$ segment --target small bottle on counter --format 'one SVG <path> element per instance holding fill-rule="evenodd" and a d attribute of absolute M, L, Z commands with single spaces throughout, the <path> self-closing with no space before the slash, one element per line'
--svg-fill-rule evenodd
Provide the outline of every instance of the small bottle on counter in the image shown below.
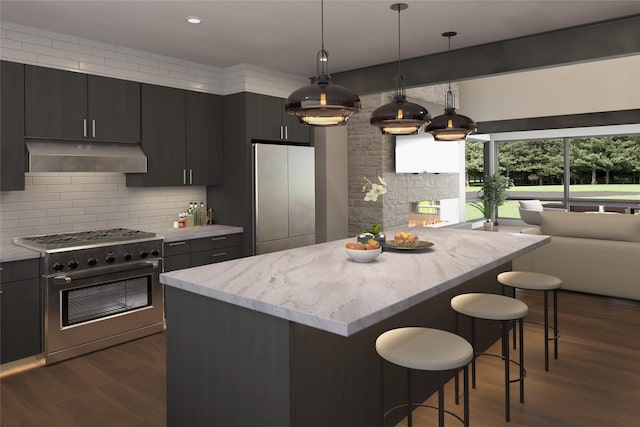
<path fill-rule="evenodd" d="M 206 207 L 204 206 L 204 202 L 201 201 L 200 203 L 199 212 L 199 225 L 203 226 L 206 225 L 207 220 L 206 217 Z"/>

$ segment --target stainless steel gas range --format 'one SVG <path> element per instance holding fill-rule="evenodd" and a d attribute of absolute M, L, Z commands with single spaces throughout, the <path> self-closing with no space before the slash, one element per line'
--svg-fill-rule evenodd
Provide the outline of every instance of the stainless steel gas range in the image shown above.
<path fill-rule="evenodd" d="M 159 276 L 162 269 L 162 240 L 152 233 L 121 228 L 112 229 L 15 238 L 14 243 L 41 252 L 42 289 L 44 306 L 44 349 L 45 363 L 49 364 L 164 330 L 163 296 Z"/>

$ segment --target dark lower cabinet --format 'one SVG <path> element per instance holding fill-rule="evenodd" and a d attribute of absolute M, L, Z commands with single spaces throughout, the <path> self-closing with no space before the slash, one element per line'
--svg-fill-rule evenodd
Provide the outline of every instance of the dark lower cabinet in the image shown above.
<path fill-rule="evenodd" d="M 39 259 L 27 260 L 3 263 L 0 282 L 0 363 L 5 363 L 42 353 L 42 311 L 39 274 Z"/>
<path fill-rule="evenodd" d="M 164 244 L 164 271 L 167 272 L 175 270 L 193 267 L 225 261 L 242 257 L 242 252 L 243 234 L 236 234 L 217 236 L 172 242 L 168 242 Z"/>
<path fill-rule="evenodd" d="M 0 60 L 0 162 L 0 191 L 20 191 L 25 189 L 25 155 L 24 132 L 24 65 Z"/>

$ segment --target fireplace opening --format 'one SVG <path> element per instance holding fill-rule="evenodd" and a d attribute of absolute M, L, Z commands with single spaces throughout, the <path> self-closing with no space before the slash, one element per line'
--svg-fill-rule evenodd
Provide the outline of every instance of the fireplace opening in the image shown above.
<path fill-rule="evenodd" d="M 409 221 L 408 226 L 413 227 L 440 227 L 458 223 L 459 222 L 458 207 L 458 198 L 449 198 L 451 199 L 433 200 L 429 200 L 409 203 Z"/>

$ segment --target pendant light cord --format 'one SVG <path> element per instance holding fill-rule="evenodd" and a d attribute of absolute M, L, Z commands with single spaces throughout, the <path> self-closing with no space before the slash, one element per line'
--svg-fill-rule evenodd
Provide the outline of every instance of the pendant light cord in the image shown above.
<path fill-rule="evenodd" d="M 324 50 L 324 8 L 323 6 L 324 2 L 325 1 L 321 0 L 321 48 L 323 52 Z"/>
<path fill-rule="evenodd" d="M 401 32 L 400 34 L 401 28 L 401 23 L 400 19 L 401 9 L 402 8 L 398 7 L 398 75 L 402 74 L 401 73 Z"/>

